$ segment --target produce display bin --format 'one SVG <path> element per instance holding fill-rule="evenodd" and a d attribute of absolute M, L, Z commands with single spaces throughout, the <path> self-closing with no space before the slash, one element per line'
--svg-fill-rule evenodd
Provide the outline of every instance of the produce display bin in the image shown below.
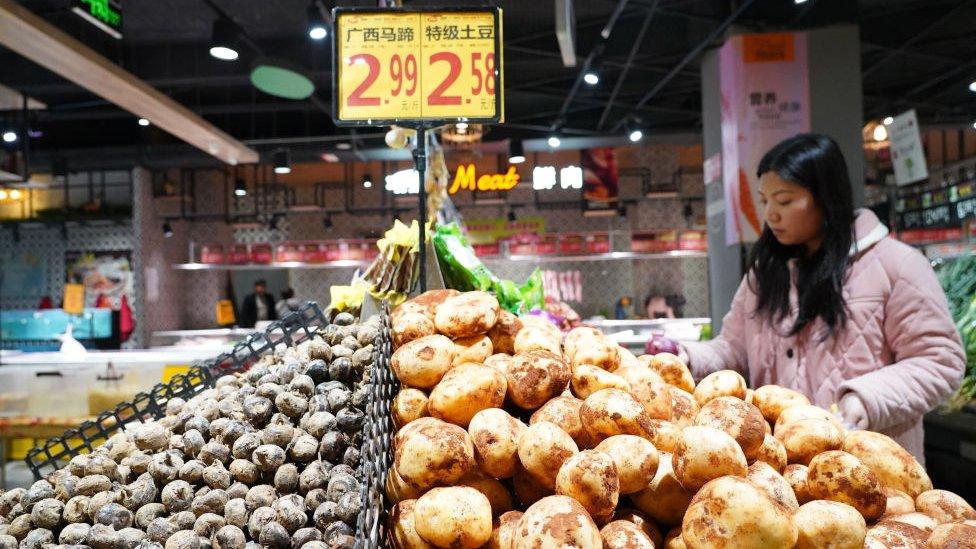
<path fill-rule="evenodd" d="M 253 334 L 234 347 L 232 351 L 192 366 L 187 374 L 174 376 L 169 382 L 155 385 L 151 390 L 137 393 L 131 401 L 124 402 L 58 437 L 52 438 L 30 451 L 24 460 L 37 480 L 58 469 L 76 455 L 90 452 L 127 424 L 161 418 L 165 414 L 166 402 L 175 397 L 186 399 L 212 386 L 220 376 L 243 371 L 265 354 L 280 348 L 290 347 L 313 335 L 320 327 L 324 327 L 332 318 L 332 311 L 323 312 L 315 302 L 306 302 L 298 310 L 271 324 L 265 332 Z"/>

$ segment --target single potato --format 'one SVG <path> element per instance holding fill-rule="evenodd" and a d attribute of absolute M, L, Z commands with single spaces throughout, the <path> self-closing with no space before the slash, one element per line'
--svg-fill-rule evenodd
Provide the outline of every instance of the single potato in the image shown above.
<path fill-rule="evenodd" d="M 385 492 L 388 499 L 395 504 L 404 501 L 419 498 L 422 492 L 406 483 L 398 474 L 395 467 L 390 467 L 387 474 L 385 486 Z"/>
<path fill-rule="evenodd" d="M 487 333 L 497 322 L 500 307 L 496 298 L 487 292 L 477 291 L 470 291 L 448 298 L 436 308 L 434 320 L 437 331 L 453 339 L 474 336 Z"/>
<path fill-rule="evenodd" d="M 671 421 L 675 423 L 679 428 L 683 428 L 693 425 L 700 408 L 692 394 L 673 386 L 669 386 L 668 388 L 671 399 Z"/>
<path fill-rule="evenodd" d="M 863 516 L 851 506 L 837 502 L 818 500 L 803 504 L 793 515 L 793 523 L 799 532 L 795 549 L 819 549 L 823 548 L 842 549 L 862 549 L 867 532 L 867 527 Z"/>
<path fill-rule="evenodd" d="M 580 418 L 580 410 L 584 402 L 573 396 L 560 396 L 550 400 L 544 405 L 533 413 L 530 419 L 530 425 L 543 421 L 555 424 L 572 437 L 579 447 L 585 435 L 582 422 Z"/>
<path fill-rule="evenodd" d="M 629 384 L 629 392 L 644 408 L 647 415 L 650 419 L 670 420 L 672 415 L 670 386 L 666 384 L 660 376 L 650 369 L 638 367 L 639 368 L 620 368 L 615 372 Z"/>
<path fill-rule="evenodd" d="M 665 382 L 688 393 L 693 393 L 695 389 L 695 382 L 689 369 L 679 357 L 670 353 L 660 353 L 655 355 L 642 355 L 639 359 L 646 366 L 658 373 Z"/>
<path fill-rule="evenodd" d="M 794 512 L 799 508 L 799 504 L 790 484 L 786 481 L 784 477 L 767 464 L 760 461 L 758 461 L 749 466 L 746 477 L 748 480 L 761 489 L 775 501 L 781 504 L 790 512 Z"/>
<path fill-rule="evenodd" d="M 743 453 L 733 438 L 724 432 L 710 427 L 694 426 L 682 430 L 674 455 L 674 469 L 676 476 L 683 486 L 689 490 L 696 491 L 712 480 L 727 475 L 743 477 L 747 474 L 747 462 Z"/>
<path fill-rule="evenodd" d="M 929 490 L 919 494 L 915 501 L 916 511 L 926 514 L 937 520 L 941 524 L 958 521 L 969 520 L 976 520 L 976 512 L 973 507 L 957 494 L 943 490 Z"/>
<path fill-rule="evenodd" d="M 622 368 L 641 367 L 642 365 L 637 356 L 626 348 L 618 345 L 617 349 L 620 357 L 620 364 L 618 368 Z"/>
<path fill-rule="evenodd" d="M 571 363 L 574 368 L 581 364 L 589 364 L 601 368 L 610 372 L 614 372 L 620 365 L 621 360 L 617 344 L 604 338 L 585 340 L 581 346 L 577 348 L 572 358 Z"/>
<path fill-rule="evenodd" d="M 851 431 L 846 437 L 841 449 L 857 457 L 869 468 L 873 471 L 883 485 L 900 490 L 915 498 L 921 493 L 932 489 L 932 482 L 922 465 L 906 450 L 888 436 L 870 431 Z"/>
<path fill-rule="evenodd" d="M 417 500 L 414 509 L 414 519 L 417 533 L 425 540 L 439 548 L 459 548 L 472 549 L 480 547 L 489 541 L 492 531 L 492 512 L 489 501 L 481 492 L 469 487 L 447 487 L 432 489 Z"/>
<path fill-rule="evenodd" d="M 511 493 L 499 480 L 489 477 L 478 471 L 474 471 L 461 479 L 457 485 L 476 489 L 484 495 L 488 500 L 492 511 L 492 515 L 496 517 L 506 512 L 513 510 L 514 506 Z"/>
<path fill-rule="evenodd" d="M 927 549 L 971 549 L 976 548 L 976 526 L 965 524 L 944 524 L 935 528 L 927 540 Z"/>
<path fill-rule="evenodd" d="M 416 499 L 410 499 L 396 504 L 390 513 L 388 520 L 389 535 L 395 549 L 431 549 L 435 547 L 420 537 L 416 530 L 415 523 L 415 511 Z"/>
<path fill-rule="evenodd" d="M 674 453 L 682 430 L 675 424 L 669 421 L 657 420 L 651 419 L 648 426 L 649 439 L 660 452 Z"/>
<path fill-rule="evenodd" d="M 530 475 L 541 485 L 549 490 L 555 490 L 557 474 L 565 461 L 574 455 L 578 453 L 578 447 L 567 433 L 554 424 L 546 422 L 540 422 L 530 426 L 522 432 L 518 440 L 518 454 L 521 464 Z"/>
<path fill-rule="evenodd" d="M 391 320 L 395 324 L 398 316 L 410 312 L 418 312 L 427 316 L 429 320 L 434 321 L 436 309 L 449 298 L 460 295 L 459 291 L 451 289 L 440 289 L 438 290 L 429 290 L 416 297 L 405 302 L 396 308 L 391 314 Z"/>
<path fill-rule="evenodd" d="M 603 549 L 655 549 L 655 544 L 648 535 L 635 525 L 629 522 L 621 520 L 617 520 L 609 523 L 601 531 L 601 536 L 603 540 Z"/>
<path fill-rule="evenodd" d="M 783 444 L 770 434 L 765 434 L 763 444 L 759 449 L 755 456 L 755 461 L 762 461 L 768 464 L 778 472 L 782 472 L 787 465 L 787 453 Z"/>
<path fill-rule="evenodd" d="M 397 429 L 415 420 L 429 415 L 428 406 L 428 396 L 423 392 L 417 389 L 406 387 L 399 391 L 392 403 L 392 408 L 391 412 L 395 428 Z"/>
<path fill-rule="evenodd" d="M 480 364 L 466 363 L 451 369 L 431 392 L 428 404 L 428 408 L 431 416 L 466 428 L 473 416 L 481 410 L 500 407 L 504 404 L 507 387 L 506 377 L 496 370 Z"/>
<path fill-rule="evenodd" d="M 926 532 L 912 525 L 897 522 L 883 521 L 869 528 L 864 543 L 864 549 L 926 549 L 926 542 L 929 536 Z"/>
<path fill-rule="evenodd" d="M 797 529 L 792 523 L 790 513 L 771 499 L 761 490 L 745 479 L 729 476 L 725 476 L 711 481 L 703 487 L 690 504 L 682 522 L 682 538 L 689 549 L 718 549 L 730 547 L 747 547 L 751 549 L 779 549 L 793 547 L 798 537 Z"/>
<path fill-rule="evenodd" d="M 581 399 L 585 399 L 597 391 L 604 389 L 613 388 L 630 392 L 630 387 L 629 383 L 619 376 L 609 372 L 601 368 L 587 364 L 580 364 L 573 368 L 571 385 L 574 395 Z"/>
<path fill-rule="evenodd" d="M 644 407 L 627 392 L 616 389 L 604 389 L 594 393 L 585 399 L 580 411 L 580 416 L 584 429 L 594 440 L 598 442 L 615 435 L 628 434 L 650 438 L 650 419 L 647 415 Z"/>
<path fill-rule="evenodd" d="M 459 338 L 454 340 L 456 348 L 455 358 L 452 364 L 455 366 L 465 363 L 471 363 L 482 364 L 493 354 L 493 348 L 491 340 L 486 336 L 471 336 L 473 337 Z"/>
<path fill-rule="evenodd" d="M 797 405 L 784 409 L 779 415 L 775 423 L 774 433 L 778 432 L 787 425 L 794 422 L 805 419 L 821 419 L 832 423 L 842 431 L 844 430 L 840 421 L 835 415 L 824 409 L 813 405 Z"/>
<path fill-rule="evenodd" d="M 451 485 L 475 468 L 474 446 L 467 432 L 460 427 L 432 418 L 422 418 L 402 428 L 398 436 L 403 435 L 396 447 L 394 456 L 396 469 L 402 479 L 408 484 L 419 490 L 427 490 L 437 485 Z M 411 428 L 417 422 L 419 426 Z"/>
<path fill-rule="evenodd" d="M 809 465 L 807 484 L 811 495 L 815 498 L 846 503 L 859 511 L 867 521 L 874 521 L 884 513 L 886 499 L 880 483 L 872 471 L 853 455 L 840 451 L 827 451 L 813 458 Z"/>
<path fill-rule="evenodd" d="M 909 494 L 893 488 L 885 487 L 883 490 L 887 500 L 884 515 L 885 517 L 889 516 L 906 514 L 916 512 L 914 500 Z"/>
<path fill-rule="evenodd" d="M 709 401 L 718 397 L 727 396 L 744 399 L 747 386 L 743 377 L 737 372 L 730 370 L 722 370 L 710 374 L 699 382 L 693 393 L 696 400 L 700 406 L 704 406 Z"/>
<path fill-rule="evenodd" d="M 524 316 L 519 317 L 524 327 L 532 326 L 544 328 L 555 338 L 560 340 L 563 336 L 562 331 L 554 324 L 549 320 L 541 316 L 529 314 Z"/>
<path fill-rule="evenodd" d="M 739 445 L 748 462 L 755 459 L 764 443 L 766 423 L 760 411 L 754 406 L 734 397 L 719 397 L 709 401 L 702 407 L 695 420 L 695 425 L 715 428 L 724 432 L 733 438 Z"/>
<path fill-rule="evenodd" d="M 440 382 L 443 377 L 451 367 L 456 354 L 456 348 L 453 341 L 442 335 L 430 335 L 409 342 L 398 348 L 391 357 L 391 367 L 398 380 L 405 386 L 423 390 L 431 389 Z"/>
<path fill-rule="evenodd" d="M 518 439 L 527 428 L 524 423 L 510 415 L 505 410 L 497 408 L 490 408 L 479 412 L 473 417 L 468 427 L 468 431 L 474 445 L 476 461 L 479 467 L 485 474 L 498 479 L 509 478 L 513 476 L 519 464 L 518 451 Z"/>
<path fill-rule="evenodd" d="M 843 442 L 843 432 L 830 422 L 820 419 L 803 419 L 789 424 L 777 431 L 776 437 L 783 445 L 786 450 L 789 463 L 797 463 L 808 465 L 815 456 L 828 451 L 840 449 Z"/>
<path fill-rule="evenodd" d="M 630 494 L 638 492 L 647 488 L 657 472 L 659 461 L 658 451 L 651 442 L 641 437 L 630 435 L 616 435 L 606 439 L 596 446 L 595 450 L 603 452 L 612 458 L 616 466 L 619 483 L 619 490 L 621 494 Z"/>
<path fill-rule="evenodd" d="M 487 545 L 487 549 L 514 549 L 514 545 L 517 534 L 518 524 L 524 514 L 519 511 L 510 511 L 501 515 L 493 524 L 493 530 L 491 538 Z"/>
<path fill-rule="evenodd" d="M 572 360 L 575 356 L 577 350 L 582 347 L 589 345 L 592 341 L 603 340 L 605 337 L 603 333 L 597 329 L 591 327 L 582 326 L 571 329 L 566 335 L 563 342 L 564 350 L 567 359 Z"/>
<path fill-rule="evenodd" d="M 782 411 L 790 407 L 810 404 L 809 399 L 801 393 L 775 385 L 767 385 L 756 389 L 753 398 L 753 404 L 758 407 L 769 422 L 775 424 Z"/>
<path fill-rule="evenodd" d="M 556 494 L 571 497 L 581 504 L 591 516 L 607 516 L 613 513 L 619 500 L 619 481 L 615 464 L 610 455 L 596 450 L 585 450 L 568 458 L 563 464 L 556 477 Z"/>
<path fill-rule="evenodd" d="M 515 340 L 516 336 L 523 327 L 522 321 L 515 315 L 503 309 L 501 309 L 496 324 L 488 331 L 488 337 L 490 338 L 494 352 L 512 355 L 516 354 L 515 347 Z"/>
<path fill-rule="evenodd" d="M 783 472 L 783 477 L 790 485 L 799 504 L 802 505 L 815 499 L 809 489 L 808 481 L 809 467 L 798 464 L 792 464 L 786 466 Z"/>
<path fill-rule="evenodd" d="M 544 498 L 535 503 L 526 510 L 520 521 L 515 545 L 516 549 L 546 548 L 567 548 L 600 549 L 603 543 L 598 527 L 579 503 L 570 497 L 556 495 Z"/>
<path fill-rule="evenodd" d="M 535 410 L 539 408 L 551 399 L 561 394 L 571 379 L 571 373 L 567 364 L 559 355 L 545 351 L 537 350 L 515 356 L 506 373 L 509 396 L 514 404 L 525 410 Z"/>
<path fill-rule="evenodd" d="M 657 524 L 644 514 L 633 509 L 625 508 L 618 508 L 614 516 L 614 520 L 621 520 L 629 522 L 635 525 L 649 537 L 656 547 L 662 547 L 664 542 L 664 537 Z"/>
<path fill-rule="evenodd" d="M 550 331 L 542 327 L 536 326 L 524 326 L 517 334 L 514 341 L 514 346 L 515 354 L 521 354 L 533 351 L 546 351 L 558 355 L 562 355 L 561 341 L 559 337 L 554 337 Z"/>
<path fill-rule="evenodd" d="M 408 312 L 399 316 L 391 328 L 394 347 L 397 348 L 411 341 L 424 337 L 437 334 L 436 329 L 432 321 L 422 313 L 416 312 Z"/>
<path fill-rule="evenodd" d="M 631 496 L 631 500 L 636 508 L 646 514 L 662 526 L 671 526 L 680 525 L 685 512 L 689 505 L 694 493 L 684 488 L 675 476 L 672 464 L 672 455 L 663 452 L 660 456 L 658 469 L 648 488 Z"/>

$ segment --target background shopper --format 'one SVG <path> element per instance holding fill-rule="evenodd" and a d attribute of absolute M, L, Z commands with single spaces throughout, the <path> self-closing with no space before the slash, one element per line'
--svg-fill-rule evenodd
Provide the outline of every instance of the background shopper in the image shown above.
<path fill-rule="evenodd" d="M 277 317 L 274 298 L 267 291 L 267 284 L 265 280 L 260 279 L 254 282 L 254 292 L 245 297 L 242 305 L 241 320 L 241 326 L 250 328 L 255 326 L 260 321 L 275 320 Z"/>

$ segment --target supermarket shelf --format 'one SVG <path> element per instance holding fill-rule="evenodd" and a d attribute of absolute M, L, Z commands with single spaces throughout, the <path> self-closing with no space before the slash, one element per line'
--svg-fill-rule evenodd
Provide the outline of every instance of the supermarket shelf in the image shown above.
<path fill-rule="evenodd" d="M 599 254 L 577 255 L 516 255 L 480 258 L 485 262 L 498 261 L 525 261 L 541 263 L 566 262 L 586 262 L 616 260 L 646 260 L 676 258 L 706 258 L 708 254 L 704 251 L 692 251 L 678 250 L 666 252 L 652 253 L 630 252 L 612 252 Z"/>
<path fill-rule="evenodd" d="M 329 262 L 317 263 L 291 262 L 281 262 L 265 264 L 247 264 L 235 265 L 192 263 L 173 264 L 173 268 L 179 270 L 188 270 L 195 271 L 200 270 L 223 271 L 279 270 L 284 269 L 339 269 L 360 267 L 368 265 L 371 260 L 338 260 Z"/>

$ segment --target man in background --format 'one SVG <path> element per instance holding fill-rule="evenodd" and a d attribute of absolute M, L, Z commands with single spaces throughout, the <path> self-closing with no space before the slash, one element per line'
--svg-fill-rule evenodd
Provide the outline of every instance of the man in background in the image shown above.
<path fill-rule="evenodd" d="M 257 322 L 277 319 L 274 299 L 267 291 L 267 285 L 265 279 L 260 279 L 254 282 L 254 292 L 245 297 L 242 305 L 241 318 L 241 327 L 251 328 L 255 326 Z"/>

